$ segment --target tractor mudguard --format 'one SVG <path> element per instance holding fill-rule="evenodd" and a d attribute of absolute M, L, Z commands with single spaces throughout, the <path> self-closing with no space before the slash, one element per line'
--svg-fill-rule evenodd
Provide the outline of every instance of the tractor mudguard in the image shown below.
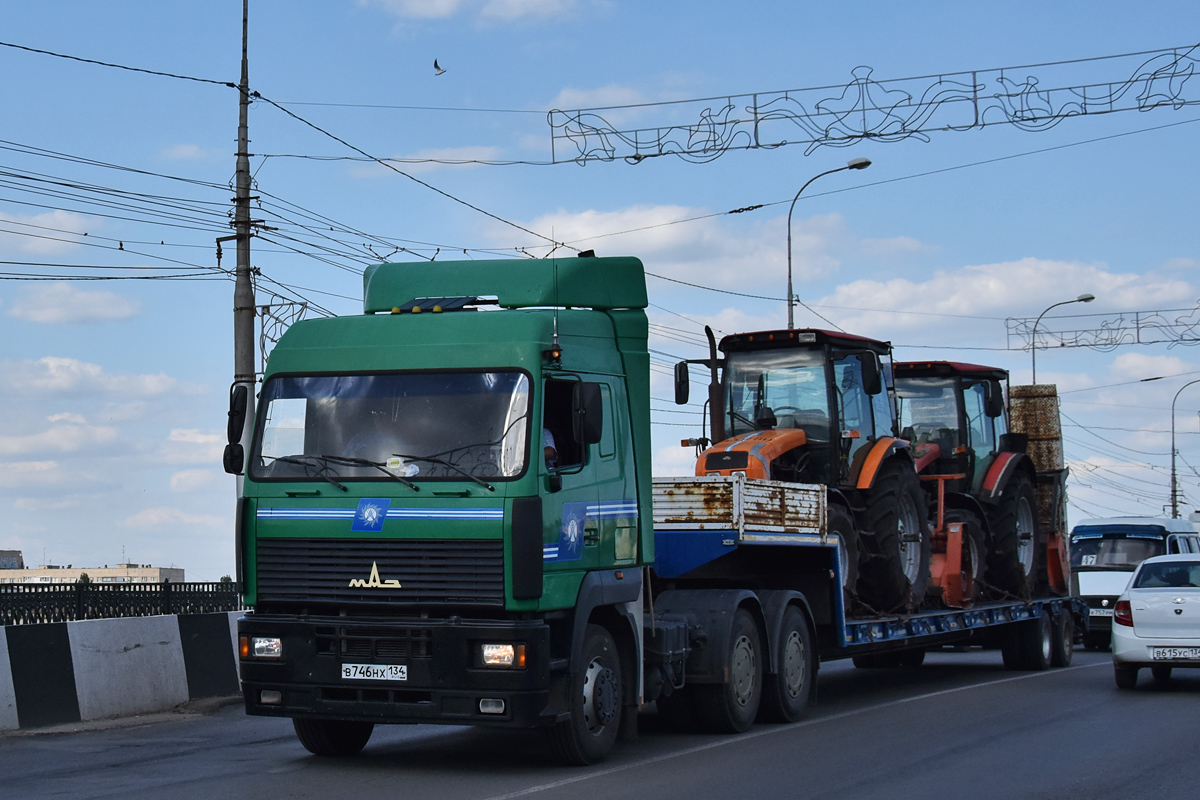
<path fill-rule="evenodd" d="M 988 470 L 980 490 L 979 498 L 983 503 L 994 504 L 999 501 L 1010 479 L 1019 469 L 1030 468 L 1032 463 L 1025 454 L 1014 452 L 1001 452 L 997 456 Z"/>
<path fill-rule="evenodd" d="M 871 488 L 881 467 L 893 453 L 901 452 L 908 453 L 908 442 L 892 437 L 879 437 L 870 447 L 865 457 L 861 459 L 855 458 L 850 479 L 856 489 L 867 490 Z"/>

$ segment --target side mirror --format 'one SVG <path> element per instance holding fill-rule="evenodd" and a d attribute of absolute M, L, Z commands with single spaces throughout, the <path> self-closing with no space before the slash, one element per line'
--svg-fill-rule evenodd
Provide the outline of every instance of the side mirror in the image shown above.
<path fill-rule="evenodd" d="M 987 381 L 986 386 L 985 412 L 988 417 L 995 418 L 1002 416 L 1004 409 L 1004 400 L 1002 391 L 998 383 L 994 381 Z"/>
<path fill-rule="evenodd" d="M 229 474 L 236 475 L 242 474 L 245 457 L 243 446 L 239 443 L 233 443 L 226 445 L 223 454 L 223 467 L 225 472 Z"/>
<path fill-rule="evenodd" d="M 580 382 L 574 385 L 572 395 L 572 432 L 576 441 L 583 445 L 597 444 L 601 439 L 603 427 L 603 415 L 600 385 L 596 383 Z"/>
<path fill-rule="evenodd" d="M 675 394 L 675 404 L 680 405 L 687 404 L 689 400 L 690 388 L 688 365 L 684 360 L 675 365 L 674 370 Z"/>
<path fill-rule="evenodd" d="M 863 387 L 866 394 L 873 396 L 879 394 L 882 390 L 882 382 L 880 366 L 877 356 L 873 353 L 861 353 L 859 358 L 862 365 Z"/>
<path fill-rule="evenodd" d="M 227 442 L 233 444 L 241 441 L 244 429 L 248 404 L 249 391 L 247 386 L 243 384 L 235 384 L 230 391 L 230 405 L 228 413 L 227 430 Z"/>

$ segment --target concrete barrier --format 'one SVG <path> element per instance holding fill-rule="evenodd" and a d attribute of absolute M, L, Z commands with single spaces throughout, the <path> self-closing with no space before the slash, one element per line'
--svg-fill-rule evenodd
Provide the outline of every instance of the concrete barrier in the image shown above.
<path fill-rule="evenodd" d="M 0 642 L 0 730 L 11 730 L 169 710 L 190 700 L 234 694 L 239 691 L 236 652 L 236 619 L 242 612 L 138 617 L 5 627 Z"/>

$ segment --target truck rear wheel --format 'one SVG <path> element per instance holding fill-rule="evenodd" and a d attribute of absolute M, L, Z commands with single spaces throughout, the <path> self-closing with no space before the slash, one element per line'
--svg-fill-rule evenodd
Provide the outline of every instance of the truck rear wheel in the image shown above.
<path fill-rule="evenodd" d="M 569 692 L 570 718 L 557 723 L 547 731 L 551 752 L 560 762 L 575 765 L 587 765 L 601 761 L 609 752 L 617 739 L 622 713 L 622 686 L 620 661 L 615 642 L 609 631 L 599 625 L 589 624 L 586 629 L 581 660 L 582 669 L 571 676 Z"/>
<path fill-rule="evenodd" d="M 931 539 L 925 512 L 925 500 L 912 464 L 894 458 L 882 468 L 866 498 L 865 522 L 860 543 L 866 553 L 860 567 L 858 594 L 861 600 L 876 610 L 887 611 L 912 608 L 922 600 L 928 583 L 931 548 Z"/>
<path fill-rule="evenodd" d="M 750 728 L 756 717 L 761 700 L 763 680 L 762 658 L 763 654 L 758 628 L 749 612 L 738 608 L 734 617 L 729 639 L 729 650 L 727 654 L 728 680 L 721 685 L 706 684 L 696 685 L 696 709 L 702 725 L 710 731 L 721 733 L 741 733 Z"/>
<path fill-rule="evenodd" d="M 358 754 L 368 742 L 373 731 L 374 723 L 364 722 L 300 718 L 292 718 L 294 729 L 301 744 L 310 752 L 317 756 L 334 757 L 344 757 Z"/>
<path fill-rule="evenodd" d="M 1013 476 L 990 515 L 992 547 L 988 563 L 987 582 L 1005 593 L 1026 599 L 1032 596 L 1039 563 L 1044 557 L 1044 553 L 1038 553 L 1036 502 L 1033 485 L 1027 475 L 1019 473 Z"/>
<path fill-rule="evenodd" d="M 770 722 L 795 722 L 803 716 L 811 692 L 812 670 L 812 653 L 811 634 L 804 614 L 794 606 L 790 606 L 784 614 L 778 647 L 775 674 L 765 675 L 763 695 L 759 711 L 759 719 Z"/>

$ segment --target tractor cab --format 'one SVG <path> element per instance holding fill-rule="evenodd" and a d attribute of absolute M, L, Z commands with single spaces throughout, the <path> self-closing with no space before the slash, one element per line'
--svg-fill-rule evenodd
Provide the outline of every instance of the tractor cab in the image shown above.
<path fill-rule="evenodd" d="M 978 494 L 996 454 L 1011 447 L 1004 439 L 1008 431 L 1002 382 L 1008 382 L 1008 373 L 1002 369 L 963 363 L 940 362 L 899 362 L 895 364 L 895 387 L 902 438 L 911 443 L 919 472 L 961 473 L 966 476 L 960 485 L 947 485 L 950 490 Z"/>
<path fill-rule="evenodd" d="M 722 368 L 718 393 L 710 392 L 713 446 L 700 454 L 695 471 L 699 476 L 742 473 L 749 477 L 833 486 L 846 484 L 873 442 L 881 436 L 894 436 L 894 418 L 882 359 L 890 356 L 890 344 L 843 333 L 815 330 L 783 330 L 729 335 L 719 343 L 722 358 L 709 360 Z"/>

